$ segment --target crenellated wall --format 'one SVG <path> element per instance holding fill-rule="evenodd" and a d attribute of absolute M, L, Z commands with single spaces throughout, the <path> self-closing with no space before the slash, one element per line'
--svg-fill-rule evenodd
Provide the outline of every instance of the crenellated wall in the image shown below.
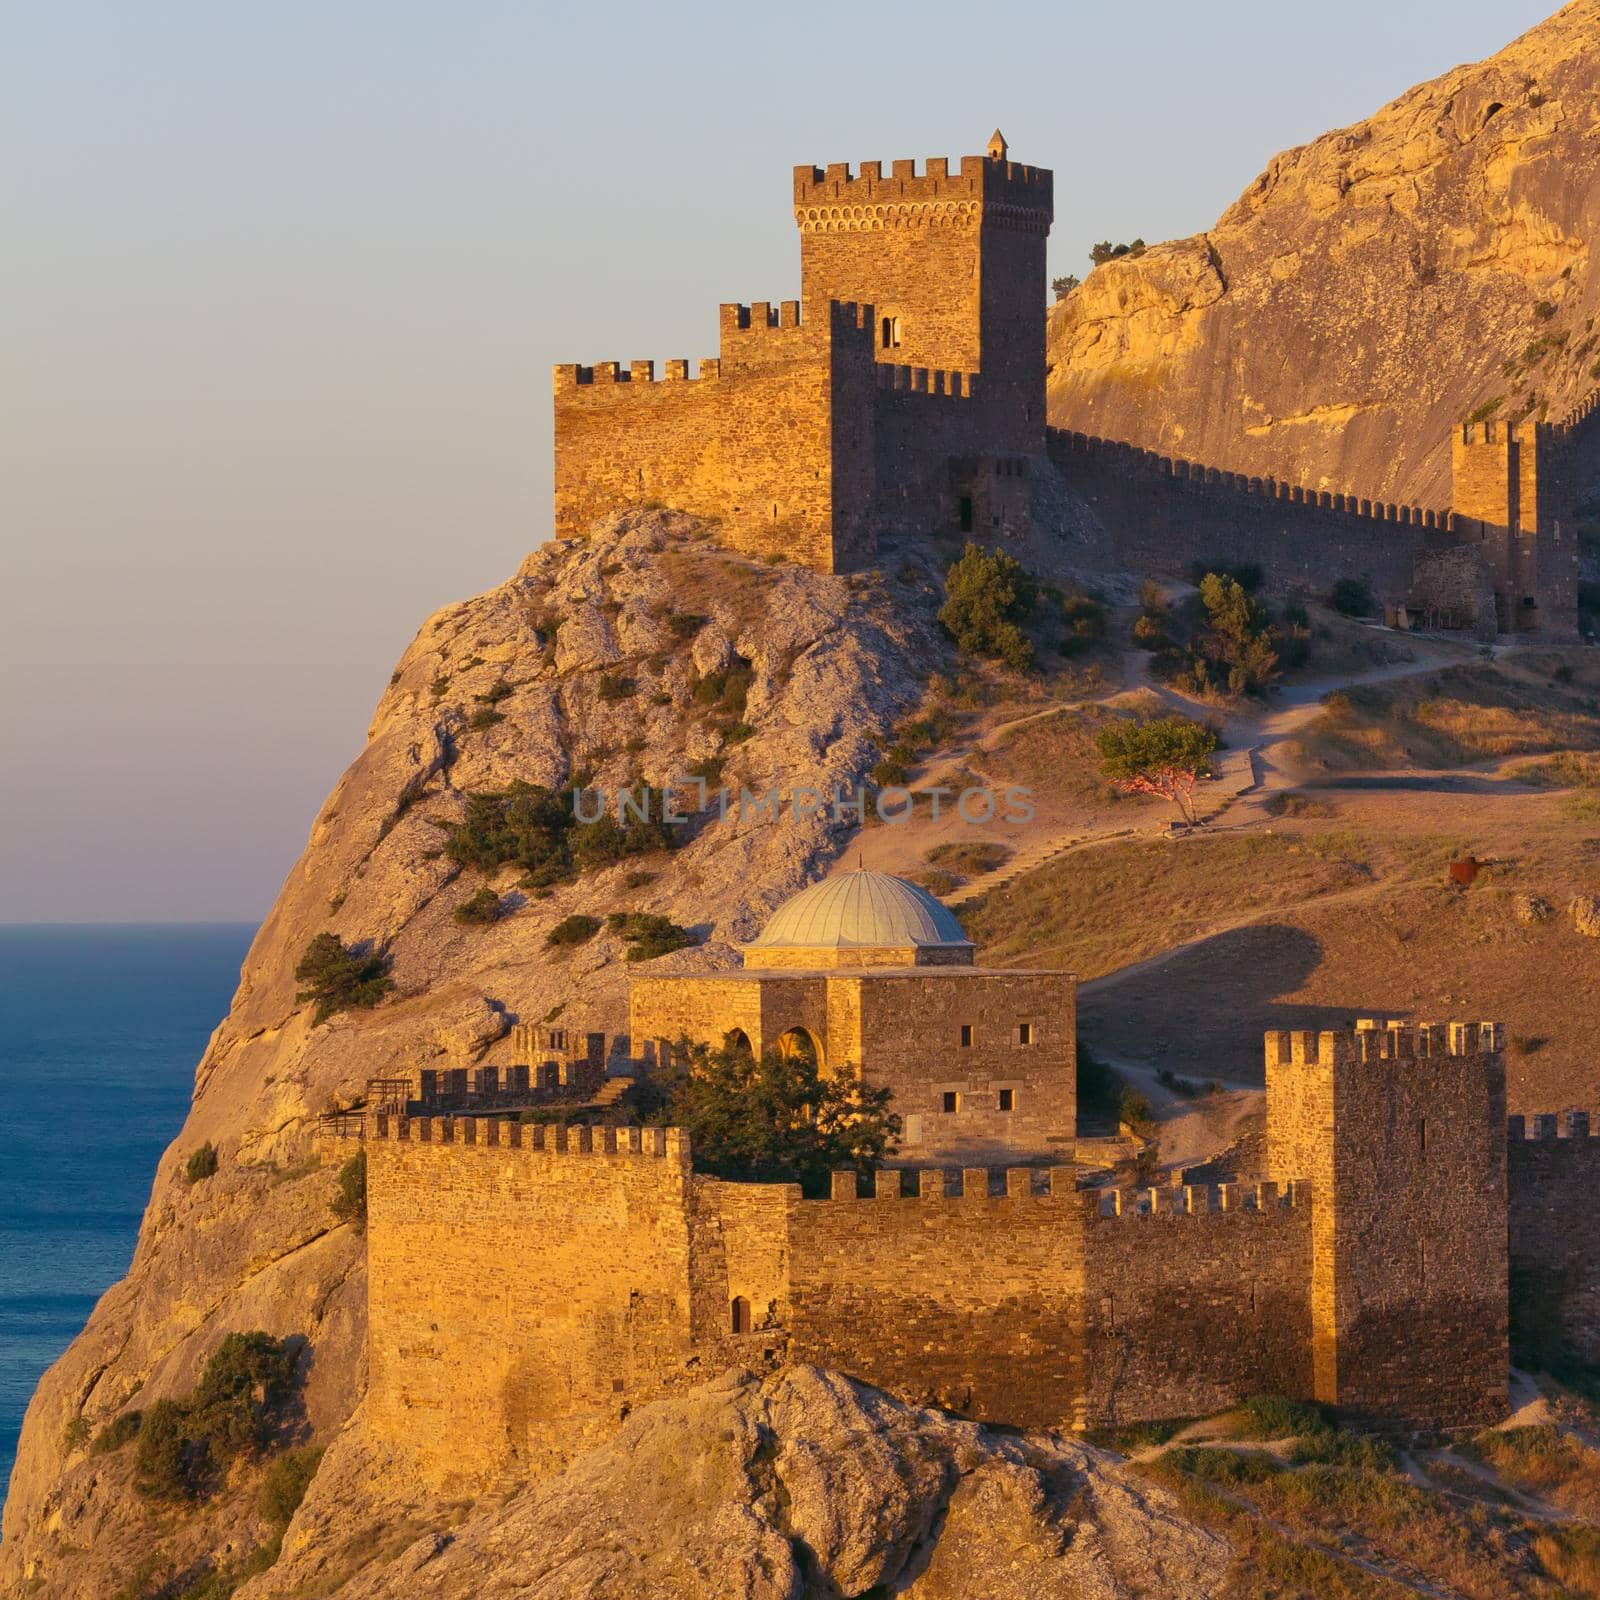
<path fill-rule="evenodd" d="M 854 1172 L 835 1173 L 828 1198 L 806 1199 L 795 1183 L 738 1183 L 694 1174 L 688 1138 L 675 1129 L 545 1127 L 494 1117 L 349 1116 L 323 1131 L 329 1153 L 364 1136 L 368 1153 L 370 1425 L 435 1485 L 480 1488 L 506 1468 L 557 1461 L 608 1430 L 636 1404 L 733 1364 L 761 1366 L 787 1357 L 834 1367 L 903 1397 L 1014 1425 L 1076 1428 L 1213 1412 L 1262 1391 L 1320 1400 L 1372 1425 L 1429 1432 L 1479 1427 L 1507 1409 L 1507 1254 L 1577 1351 L 1594 1359 L 1600 1294 L 1586 1223 L 1600 1189 L 1600 1145 L 1585 1114 L 1536 1119 L 1533 1139 L 1504 1114 L 1504 1071 L 1498 1025 L 1361 1023 L 1354 1031 L 1267 1035 L 1268 1182 L 1081 1192 L 1070 1167 L 881 1169 L 864 1195 Z"/>
<path fill-rule="evenodd" d="M 1600 1137 L 1596 1137 L 1588 1111 L 1508 1119 L 1508 1215 L 1511 1280 L 1518 1320 L 1552 1357 L 1575 1356 L 1587 1362 L 1600 1362 L 1600 1254 L 1595 1250 L 1593 1217 L 1600 1194 Z"/>

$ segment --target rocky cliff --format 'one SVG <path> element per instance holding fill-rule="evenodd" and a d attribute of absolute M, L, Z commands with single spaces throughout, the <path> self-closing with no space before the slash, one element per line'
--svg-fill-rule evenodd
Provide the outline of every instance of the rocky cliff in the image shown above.
<path fill-rule="evenodd" d="M 567 953 L 546 944 L 548 930 L 568 915 L 630 910 L 665 913 L 704 941 L 694 960 L 731 960 L 727 942 L 753 934 L 770 908 L 824 868 L 842 830 L 824 814 L 781 825 L 703 815 L 681 849 L 582 874 L 553 888 L 521 887 L 515 866 L 492 877 L 458 867 L 440 847 L 472 795 L 522 781 L 558 787 L 581 775 L 608 792 L 638 777 L 659 785 L 721 758 L 728 784 L 832 789 L 859 781 L 944 650 L 931 619 L 932 569 L 916 558 L 895 562 L 895 578 L 845 578 L 753 562 L 715 548 L 690 521 L 669 514 L 637 513 L 615 518 L 583 543 L 541 546 L 510 583 L 431 617 L 404 655 L 376 711 L 364 750 L 333 789 L 245 962 L 237 995 L 199 1065 L 190 1117 L 159 1165 L 130 1274 L 104 1296 L 83 1333 L 44 1379 L 28 1411 L 5 1513 L 0 1582 L 46 1596 L 110 1594 L 156 1543 L 172 1571 L 251 1545 L 254 1485 L 232 1484 L 197 1517 L 155 1516 L 131 1489 L 129 1450 L 97 1455 L 83 1444 L 121 1409 L 184 1395 L 227 1332 L 257 1328 L 303 1341 L 305 1419 L 320 1441 L 333 1437 L 363 1393 L 364 1291 L 361 1239 L 330 1214 L 335 1174 L 308 1161 L 310 1128 L 320 1110 L 358 1096 L 370 1075 L 509 1058 L 509 1028 L 557 1012 L 574 1027 L 625 1028 L 624 946 L 608 931 Z M 386 955 L 396 988 L 383 1004 L 314 1024 L 293 972 L 310 939 L 327 930 Z M 485 884 L 500 892 L 504 915 L 491 925 L 461 924 L 453 912 Z M 216 1175 L 190 1184 L 186 1158 L 207 1140 L 220 1154 Z M 738 706 L 705 686 L 736 682 Z"/>
<path fill-rule="evenodd" d="M 1051 312 L 1049 412 L 1054 425 L 1125 441 L 1220 468 L 1401 502 L 1448 504 L 1450 425 L 1470 415 L 1556 417 L 1600 382 L 1600 288 L 1590 264 L 1600 209 L 1600 0 L 1577 0 L 1494 56 L 1415 87 L 1365 121 L 1278 155 L 1207 232 L 1100 265 Z"/>

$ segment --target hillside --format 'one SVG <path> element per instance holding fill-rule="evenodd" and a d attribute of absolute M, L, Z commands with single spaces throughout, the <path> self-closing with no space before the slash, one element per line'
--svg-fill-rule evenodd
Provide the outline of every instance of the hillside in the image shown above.
<path fill-rule="evenodd" d="M 1600 290 L 1589 251 L 1600 217 L 1600 0 L 1577 0 L 1488 60 L 1454 69 L 1403 94 L 1368 119 L 1277 155 L 1207 232 L 1101 264 L 1051 312 L 1050 422 L 1233 471 L 1431 507 L 1448 504 L 1450 425 L 1470 414 L 1558 416 L 1596 385 Z"/>
<path fill-rule="evenodd" d="M 110 1594 L 110 1577 L 150 1549 L 151 1520 L 119 1461 L 67 1443 L 74 1416 L 95 1430 L 126 1404 L 186 1394 L 225 1332 L 256 1327 L 307 1341 L 304 1400 L 310 1427 L 326 1438 L 345 1420 L 363 1390 L 365 1290 L 361 1240 L 329 1215 L 335 1175 L 306 1162 L 309 1128 L 320 1110 L 359 1097 L 370 1075 L 509 1058 L 511 1026 L 559 1013 L 576 1028 L 625 1029 L 627 965 L 623 940 L 608 928 L 573 950 L 551 948 L 546 933 L 566 916 L 643 910 L 671 917 L 703 942 L 693 959 L 730 961 L 729 941 L 754 934 L 768 909 L 820 872 L 847 830 L 821 813 L 777 826 L 704 816 L 676 852 L 631 859 L 540 888 L 513 865 L 492 876 L 460 867 L 441 849 L 473 793 L 502 791 L 515 781 L 559 787 L 581 773 L 608 792 L 638 777 L 660 785 L 720 758 L 730 784 L 847 787 L 860 780 L 944 650 L 930 622 L 931 571 L 911 559 L 894 580 L 838 578 L 751 562 L 705 542 L 702 529 L 669 513 L 616 517 L 588 542 L 542 545 L 508 584 L 432 616 L 405 653 L 375 713 L 364 749 L 334 788 L 246 959 L 235 998 L 197 1068 L 192 1111 L 158 1168 L 130 1274 L 103 1297 L 85 1330 L 43 1381 L 28 1411 L 6 1509 L 0 1588 L 36 1576 L 40 1595 Z M 316 1027 L 293 974 L 310 940 L 322 931 L 386 954 L 396 991 L 377 1009 L 342 1012 Z M 179 1568 L 252 1511 L 251 1485 L 161 1538 Z M 503 915 L 491 925 L 461 924 L 453 912 L 485 885 L 500 893 Z M 207 1140 L 219 1151 L 216 1175 L 192 1186 L 183 1175 L 188 1157 Z"/>

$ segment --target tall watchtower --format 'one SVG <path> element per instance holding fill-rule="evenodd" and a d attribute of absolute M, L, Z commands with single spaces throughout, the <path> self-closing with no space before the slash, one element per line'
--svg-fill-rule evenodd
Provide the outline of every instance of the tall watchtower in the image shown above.
<path fill-rule="evenodd" d="M 1312 1179 L 1312 1310 L 1314 1397 L 1358 1417 L 1407 1416 L 1434 1430 L 1479 1426 L 1505 1415 L 1508 1360 L 1505 1071 L 1497 1023 L 1402 1024 L 1366 1022 L 1349 1032 L 1267 1034 L 1267 1176 L 1280 1181 Z"/>
<path fill-rule="evenodd" d="M 918 175 L 914 159 L 895 160 L 885 175 L 882 162 L 864 162 L 853 175 L 847 163 L 794 169 L 794 213 L 801 235 L 802 301 L 808 304 L 831 299 L 869 304 L 875 308 L 875 340 L 879 362 L 981 375 L 983 400 L 994 426 L 993 449 L 1033 454 L 1044 450 L 1046 240 L 1053 218 L 1053 173 L 1009 161 L 1006 142 L 997 129 L 984 155 L 962 156 L 954 173 L 947 158 L 929 158 Z"/>
<path fill-rule="evenodd" d="M 1498 628 L 1501 633 L 1540 632 L 1560 638 L 1576 632 L 1578 557 L 1576 527 L 1570 514 L 1567 463 L 1569 429 L 1526 421 L 1518 424 L 1490 421 L 1459 426 L 1452 440 L 1452 509 L 1457 519 L 1471 519 L 1465 532 L 1476 533 L 1494 581 Z"/>

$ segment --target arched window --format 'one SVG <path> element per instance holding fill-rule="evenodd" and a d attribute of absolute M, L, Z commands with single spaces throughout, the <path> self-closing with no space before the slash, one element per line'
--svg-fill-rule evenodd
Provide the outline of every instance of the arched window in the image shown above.
<path fill-rule="evenodd" d="M 745 1030 L 736 1027 L 728 1031 L 724 1036 L 722 1044 L 724 1050 L 749 1054 L 753 1053 L 751 1042 Z"/>
<path fill-rule="evenodd" d="M 753 1329 L 753 1319 L 749 1300 L 743 1296 L 733 1297 L 731 1304 L 731 1330 L 734 1335 L 749 1334 Z"/>
<path fill-rule="evenodd" d="M 882 347 L 886 349 L 899 347 L 901 343 L 901 329 L 900 318 L 893 316 L 884 316 L 881 322 L 881 337 Z"/>

